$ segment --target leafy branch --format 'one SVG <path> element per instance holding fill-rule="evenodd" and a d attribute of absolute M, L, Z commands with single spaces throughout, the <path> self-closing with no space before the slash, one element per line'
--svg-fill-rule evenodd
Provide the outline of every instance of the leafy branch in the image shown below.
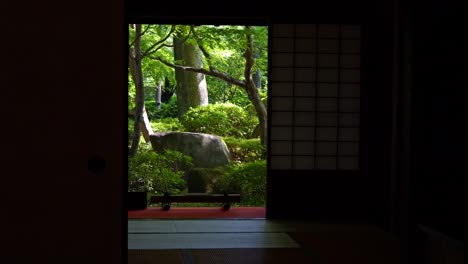
<path fill-rule="evenodd" d="M 155 57 L 152 56 L 148 57 L 159 61 L 166 65 L 175 69 L 180 69 L 185 71 L 189 71 L 193 72 L 200 73 L 221 79 L 227 82 L 244 88 L 246 85 L 245 81 L 240 80 L 220 71 L 213 67 L 212 66 L 209 70 L 202 68 L 197 68 L 193 67 L 174 64 L 169 62 L 165 60 L 160 57 Z"/>

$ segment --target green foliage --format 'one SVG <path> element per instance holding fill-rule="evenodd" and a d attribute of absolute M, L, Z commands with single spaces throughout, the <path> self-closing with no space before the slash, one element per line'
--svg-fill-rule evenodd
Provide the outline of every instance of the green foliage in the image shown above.
<path fill-rule="evenodd" d="M 261 145 L 259 138 L 251 139 L 245 139 L 229 137 L 225 137 L 223 138 L 230 152 L 232 158 L 234 162 L 241 163 L 252 162 L 261 160 L 265 158 L 265 147 Z"/>
<path fill-rule="evenodd" d="M 169 118 L 175 118 L 178 116 L 177 109 L 177 101 L 176 96 L 172 96 L 168 103 L 161 103 L 161 108 L 159 109 L 158 110 L 154 99 L 149 100 L 145 101 L 145 105 L 148 116 L 150 120 Z"/>
<path fill-rule="evenodd" d="M 173 118 L 169 117 L 169 118 L 160 119 L 158 120 L 154 120 L 150 121 L 151 126 L 155 132 L 160 132 L 179 131 L 184 131 L 184 127 L 180 122 L 178 118 Z"/>
<path fill-rule="evenodd" d="M 248 29 L 244 26 L 216 26 L 205 25 L 195 27 L 196 34 L 205 48 L 211 55 L 209 63 L 204 56 L 204 68 L 210 64 L 226 74 L 238 79 L 244 79 L 244 72 L 245 60 L 243 56 L 246 46 L 246 32 L 250 31 L 253 37 L 255 60 L 252 70 L 254 73 L 257 69 L 262 72 L 263 86 L 260 92 L 266 95 L 267 66 L 268 56 L 268 33 L 267 27 L 252 26 Z M 173 34 L 157 47 L 161 47 L 156 52 L 142 59 L 143 76 L 147 111 L 150 120 L 172 117 L 177 117 L 177 106 L 175 98 L 167 104 L 162 104 L 160 109 L 156 111 L 150 102 L 154 102 L 155 88 L 160 80 L 168 79 L 170 83 L 175 84 L 174 69 L 166 66 L 153 57 L 160 57 L 170 62 L 174 62 L 173 47 L 173 38 L 176 34 L 190 43 L 195 43 L 194 34 L 190 31 L 188 26 L 182 25 L 177 25 Z M 256 115 L 252 105 L 245 92 L 242 88 L 229 84 L 217 78 L 206 76 L 209 94 L 209 104 L 220 103 L 232 103 L 247 109 L 250 115 Z M 143 53 L 165 38 L 171 30 L 172 25 L 146 25 L 142 25 L 141 48 Z M 128 109 L 134 109 L 135 88 L 130 73 L 128 79 Z M 129 45 L 132 50 L 135 38 L 135 31 L 129 24 Z M 162 89 L 173 89 L 173 87 L 166 87 Z"/>
<path fill-rule="evenodd" d="M 136 92 L 135 85 L 131 77 L 130 72 L 128 74 L 128 109 L 131 110 L 135 108 L 135 102 Z"/>
<path fill-rule="evenodd" d="M 173 83 L 175 83 L 174 69 L 165 66 L 160 62 L 146 56 L 142 60 L 143 79 L 145 90 L 145 98 L 154 98 L 154 92 L 156 87 L 160 80 L 167 78 Z M 141 37 L 141 51 L 144 52 L 167 36 L 171 29 L 171 25 L 142 25 L 142 32 L 145 32 Z M 135 106 L 134 102 L 135 94 L 135 89 L 133 80 L 129 70 L 128 77 L 128 87 L 129 92 L 128 95 L 129 109 L 133 109 Z M 173 57 L 172 48 L 164 46 L 157 51 L 158 55 L 166 59 L 169 59 Z M 135 38 L 135 30 L 129 26 L 129 46 L 132 50 Z M 163 85 L 162 90 L 167 89 Z"/>
<path fill-rule="evenodd" d="M 196 32 L 206 50 L 210 53 L 211 57 L 210 62 L 212 66 L 233 77 L 239 79 L 244 79 L 245 58 L 243 56 L 246 46 L 246 32 L 249 30 L 252 34 L 254 45 L 254 51 L 255 61 L 252 69 L 252 73 L 258 70 L 262 72 L 262 81 L 263 85 L 262 90 L 266 89 L 267 85 L 268 39 L 268 32 L 267 27 L 257 26 L 253 26 L 249 29 L 244 26 L 214 26 L 207 25 L 196 27 Z M 243 107 L 249 105 L 250 101 L 246 95 L 245 91 L 241 88 L 229 84 L 219 79 L 208 76 L 206 78 L 209 91 L 209 99 L 210 103 L 223 103 L 230 102 Z M 205 57 L 204 66 L 209 65 Z"/>
<path fill-rule="evenodd" d="M 174 194 L 178 194 L 184 190 L 186 186 L 186 182 L 182 178 L 186 171 L 192 166 L 191 157 L 185 155 L 176 151 L 170 151 L 168 150 L 163 153 L 158 153 L 150 149 L 148 145 L 143 143 L 140 147 L 138 153 L 134 156 L 129 158 L 128 164 L 129 168 L 128 175 L 128 190 L 132 192 L 135 191 L 148 191 L 157 194 L 167 192 Z"/>
<path fill-rule="evenodd" d="M 128 118 L 128 146 L 130 147 L 133 134 L 134 128 L 134 119 L 132 118 Z"/>
<path fill-rule="evenodd" d="M 219 166 L 221 167 L 209 168 L 195 168 L 190 171 L 189 176 L 188 190 L 197 193 L 205 193 L 203 192 L 213 193 L 212 186 L 213 181 L 219 177 L 227 172 L 228 168 L 227 166 Z M 222 193 L 221 191 L 217 194 Z"/>
<path fill-rule="evenodd" d="M 242 108 L 236 105 L 229 103 L 224 104 L 209 104 L 209 105 L 192 108 L 183 116 L 181 121 L 184 126 L 186 131 L 193 132 L 213 134 L 221 136 L 249 138 L 253 130 L 258 122 Z"/>
<path fill-rule="evenodd" d="M 248 163 L 231 165 L 228 171 L 216 180 L 213 184 L 213 192 L 222 192 L 223 190 L 229 193 L 241 193 L 241 205 L 248 206 L 265 206 L 266 186 L 266 161 L 264 160 Z"/>

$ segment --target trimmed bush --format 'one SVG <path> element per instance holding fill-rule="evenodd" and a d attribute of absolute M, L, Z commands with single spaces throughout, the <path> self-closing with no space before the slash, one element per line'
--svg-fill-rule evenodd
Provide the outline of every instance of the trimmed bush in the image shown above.
<path fill-rule="evenodd" d="M 151 125 L 151 126 L 155 132 L 160 132 L 179 131 L 184 131 L 184 127 L 181 123 L 178 118 L 172 118 L 168 117 L 170 118 L 165 118 L 163 119 L 150 121 Z"/>
<path fill-rule="evenodd" d="M 229 137 L 225 137 L 224 140 L 230 152 L 233 162 L 241 163 L 258 161 L 264 159 L 265 159 L 265 147 L 261 145 L 259 138 L 251 139 L 246 139 Z"/>
<path fill-rule="evenodd" d="M 188 175 L 188 192 L 195 193 L 213 193 L 212 185 L 214 181 L 219 178 L 226 173 L 227 167 L 217 167 L 215 168 L 195 168 L 190 171 Z M 218 192 L 221 193 L 223 192 Z"/>
<path fill-rule="evenodd" d="M 154 99 L 150 100 L 146 100 L 145 103 L 146 110 L 148 114 L 149 119 L 152 120 L 170 118 L 177 118 L 178 114 L 177 104 L 177 100 L 175 96 L 172 96 L 170 100 L 166 103 L 162 102 L 161 104 L 161 108 L 159 109 L 158 110 Z"/>
<path fill-rule="evenodd" d="M 255 116 L 250 115 L 242 108 L 236 105 L 229 103 L 222 104 L 211 104 L 204 106 L 199 106 L 194 108 L 190 108 L 188 112 L 183 117 L 181 121 L 187 132 L 192 132 L 212 134 L 220 136 L 248 138 L 252 135 L 252 132 L 258 122 Z"/>
<path fill-rule="evenodd" d="M 230 193 L 236 193 L 240 192 L 241 196 L 241 205 L 248 206 L 265 206 L 266 188 L 266 161 L 262 160 L 249 163 L 233 165 L 229 167 L 228 171 L 216 180 L 213 184 L 213 193 L 220 192 L 224 190 Z"/>
<path fill-rule="evenodd" d="M 192 165 L 190 157 L 176 151 L 170 151 L 168 150 L 161 154 L 150 149 L 143 143 L 139 149 L 138 153 L 134 156 L 129 158 L 128 163 L 129 168 L 128 175 L 128 191 L 132 192 L 137 191 L 146 191 L 157 194 L 167 192 L 174 194 L 181 193 L 186 187 L 186 182 L 182 178 Z"/>

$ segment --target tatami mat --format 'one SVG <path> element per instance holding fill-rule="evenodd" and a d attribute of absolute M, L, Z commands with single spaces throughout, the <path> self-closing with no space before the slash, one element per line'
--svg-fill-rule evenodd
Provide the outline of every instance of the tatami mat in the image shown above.
<path fill-rule="evenodd" d="M 296 248 L 300 246 L 285 233 L 174 233 L 170 234 L 128 234 L 128 249 L 205 249 L 228 248 Z"/>
<path fill-rule="evenodd" d="M 400 263 L 398 240 L 390 234 L 374 226 L 351 224 L 346 225 L 338 224 L 323 224 L 307 222 L 260 220 L 133 220 L 128 222 L 128 264 L 182 263 L 186 264 L 197 263 L 201 264 L 216 263 L 220 264 L 225 263 L 328 263 L 395 264 Z"/>
<path fill-rule="evenodd" d="M 298 226 L 279 222 L 264 220 L 184 220 L 128 220 L 128 233 L 216 233 L 227 232 L 231 233 L 248 232 L 294 232 Z"/>
<path fill-rule="evenodd" d="M 320 263 L 314 255 L 297 248 L 269 248 L 263 249 L 256 248 L 252 249 L 208 249 L 176 250 L 128 250 L 128 264 L 241 264 L 256 264 L 260 263 L 277 264 L 282 264 L 286 263 L 295 264 L 309 264 Z"/>

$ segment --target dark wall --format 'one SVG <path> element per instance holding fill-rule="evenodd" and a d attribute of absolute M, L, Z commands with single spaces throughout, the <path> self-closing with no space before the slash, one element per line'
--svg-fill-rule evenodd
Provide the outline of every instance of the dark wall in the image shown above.
<path fill-rule="evenodd" d="M 463 241 L 464 220 L 463 215 L 463 204 L 464 178 L 466 174 L 466 126 L 467 122 L 466 107 L 467 101 L 466 92 L 467 88 L 466 75 L 467 51 L 466 28 L 462 29 L 461 22 L 462 16 L 450 2 L 432 0 L 427 2 L 423 5 L 413 6 L 412 13 L 413 37 L 412 116 L 413 123 L 411 136 L 413 164 L 411 184 L 412 188 L 413 208 L 412 221 L 416 224 L 421 224 L 427 226 L 453 238 Z"/>
<path fill-rule="evenodd" d="M 4 26 L 1 48 L 4 52 L 0 74 L 2 91 L 0 108 L 5 117 L 0 134 L 2 139 L 0 208 L 1 244 L 0 255 L 3 263 L 124 263 L 126 259 L 126 212 L 123 205 L 124 181 L 126 174 L 126 122 L 123 118 L 126 114 L 127 86 L 125 60 L 126 56 L 123 1 L 89 1 L 63 2 L 30 2 L 8 1 L 2 6 L 0 20 Z M 91 159 L 95 154 L 105 159 L 105 164 L 97 159 Z"/>

